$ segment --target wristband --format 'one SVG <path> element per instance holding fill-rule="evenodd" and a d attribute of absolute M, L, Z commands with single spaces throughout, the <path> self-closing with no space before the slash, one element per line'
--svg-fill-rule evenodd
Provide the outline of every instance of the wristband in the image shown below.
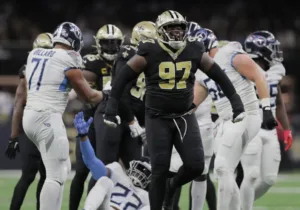
<path fill-rule="evenodd" d="M 79 134 L 75 137 L 78 138 L 76 137 L 82 138 L 88 136 L 88 133 L 84 133 L 86 134 Z"/>
<path fill-rule="evenodd" d="M 260 100 L 260 101 L 262 108 L 266 107 L 270 107 L 270 98 L 264 98 Z"/>

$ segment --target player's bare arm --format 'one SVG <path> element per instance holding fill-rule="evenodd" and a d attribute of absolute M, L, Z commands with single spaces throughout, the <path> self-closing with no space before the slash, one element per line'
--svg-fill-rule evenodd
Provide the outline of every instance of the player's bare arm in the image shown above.
<path fill-rule="evenodd" d="M 24 105 L 26 104 L 26 80 L 27 79 L 24 78 L 20 79 L 16 92 L 15 96 L 14 109 L 12 118 L 11 133 L 11 138 L 17 138 L 19 134 L 20 130 L 20 122 L 22 122 L 23 112 Z"/>
<path fill-rule="evenodd" d="M 265 77 L 262 72 L 259 68 L 257 64 L 246 54 L 239 54 L 234 57 L 233 61 L 233 65 L 235 68 L 241 75 L 254 82 L 256 86 L 258 93 L 259 98 L 262 99 L 269 99 L 270 97 L 267 82 L 265 79 Z"/>
<path fill-rule="evenodd" d="M 200 61 L 200 69 L 205 73 L 212 79 L 217 83 L 219 84 L 225 95 L 229 100 L 232 106 L 234 114 L 233 119 L 239 115 L 240 113 L 244 112 L 244 107 L 242 102 L 233 85 L 228 77 L 220 67 L 207 53 L 203 53 L 203 54 Z"/>
<path fill-rule="evenodd" d="M 199 82 L 195 81 L 194 88 L 194 100 L 193 102 L 196 106 L 197 107 L 205 100 L 208 95 L 208 91 L 207 90 L 203 85 L 199 84 Z M 196 107 L 195 110 L 197 109 Z"/>
<path fill-rule="evenodd" d="M 144 68 L 145 68 L 147 64 L 146 60 L 143 56 L 137 55 L 136 55 L 130 59 L 127 63 L 128 66 L 132 68 L 131 69 L 137 73 L 141 73 Z"/>
<path fill-rule="evenodd" d="M 278 89 L 278 93 L 276 99 L 276 117 L 277 119 L 281 124 L 284 130 L 290 130 L 290 127 L 286 110 L 285 105 L 283 102 L 282 97 L 281 88 L 279 84 L 277 88 Z"/>
<path fill-rule="evenodd" d="M 94 103 L 96 104 L 101 102 L 103 98 L 103 93 L 100 91 L 99 91 L 92 89 L 87 81 L 84 77 L 83 74 L 80 69 L 72 69 L 70 70 L 69 70 L 65 73 L 67 77 L 70 82 L 72 87 L 75 91 L 80 99 L 88 103 Z"/>

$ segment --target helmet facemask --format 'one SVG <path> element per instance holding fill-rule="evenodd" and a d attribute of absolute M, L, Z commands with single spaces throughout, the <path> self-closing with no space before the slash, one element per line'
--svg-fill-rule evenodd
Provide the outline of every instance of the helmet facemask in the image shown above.
<path fill-rule="evenodd" d="M 149 164 L 145 162 L 133 160 L 133 161 L 130 162 L 130 166 L 128 170 L 126 171 L 128 176 L 131 180 L 134 185 L 143 189 L 146 189 L 149 184 L 150 183 L 152 174 L 151 173 L 151 169 Z"/>
<path fill-rule="evenodd" d="M 160 41 L 167 44 L 174 49 L 177 50 L 181 48 L 185 45 L 185 41 L 187 36 L 187 30 L 188 30 L 186 21 L 181 23 L 170 23 L 163 25 L 159 28 L 158 29 L 158 34 L 160 37 Z"/>
<path fill-rule="evenodd" d="M 115 60 L 120 49 L 121 43 L 122 45 L 122 40 L 118 39 L 96 39 L 97 48 L 99 55 L 103 56 L 103 57 L 109 61 L 111 61 Z"/>

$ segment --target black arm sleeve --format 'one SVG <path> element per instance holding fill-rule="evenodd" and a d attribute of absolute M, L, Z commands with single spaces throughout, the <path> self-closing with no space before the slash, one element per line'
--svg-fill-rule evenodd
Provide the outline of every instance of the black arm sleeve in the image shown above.
<path fill-rule="evenodd" d="M 134 116 L 133 112 L 131 108 L 131 101 L 130 90 L 132 86 L 132 85 L 131 81 L 130 83 L 126 85 L 125 89 L 120 101 L 120 106 L 118 107 L 118 111 L 122 121 L 130 122 L 134 120 Z M 119 75 L 123 67 L 126 65 L 127 61 L 125 60 L 120 60 L 122 61 L 118 61 L 115 67 L 115 75 Z"/>
<path fill-rule="evenodd" d="M 240 97 L 236 92 L 236 91 L 233 85 L 228 77 L 220 67 L 218 64 L 214 63 L 209 71 L 206 72 L 207 75 L 217 83 L 219 84 L 226 97 L 228 98 L 232 106 L 232 108 L 234 111 L 238 111 L 242 112 L 244 111 L 244 107 Z"/>
<path fill-rule="evenodd" d="M 118 108 L 118 104 L 121 99 L 122 95 L 125 90 L 127 84 L 136 78 L 140 74 L 136 72 L 131 68 L 131 67 L 126 64 L 121 70 L 117 76 L 111 91 L 110 99 L 108 101 L 105 112 L 108 115 L 116 115 L 117 113 Z"/>

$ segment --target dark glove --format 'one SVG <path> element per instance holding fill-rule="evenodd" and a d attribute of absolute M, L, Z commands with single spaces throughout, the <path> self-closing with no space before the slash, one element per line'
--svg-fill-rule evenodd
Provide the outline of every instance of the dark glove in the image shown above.
<path fill-rule="evenodd" d="M 274 117 L 270 107 L 268 106 L 262 108 L 263 112 L 263 121 L 261 127 L 262 128 L 266 130 L 271 130 L 273 129 L 278 125 Z"/>
<path fill-rule="evenodd" d="M 234 123 L 242 121 L 245 117 L 246 116 L 245 113 L 244 107 L 240 97 L 238 94 L 234 94 L 230 99 L 230 102 L 232 106 L 233 116 L 233 121 Z"/>
<path fill-rule="evenodd" d="M 118 101 L 115 99 L 110 97 L 106 105 L 106 107 L 104 117 L 104 123 L 109 126 L 112 127 L 116 128 L 121 122 L 120 118 L 117 114 L 118 106 Z"/>
<path fill-rule="evenodd" d="M 19 145 L 18 138 L 10 138 L 5 154 L 7 158 L 11 159 L 15 159 L 16 155 L 17 152 L 21 152 L 20 151 Z"/>
<path fill-rule="evenodd" d="M 74 121 L 74 125 L 78 133 L 79 138 L 80 137 L 83 137 L 88 135 L 89 128 L 92 122 L 93 122 L 93 118 L 91 116 L 88 121 L 86 121 L 84 120 L 84 116 L 83 112 L 79 112 L 75 117 L 73 123 Z"/>

